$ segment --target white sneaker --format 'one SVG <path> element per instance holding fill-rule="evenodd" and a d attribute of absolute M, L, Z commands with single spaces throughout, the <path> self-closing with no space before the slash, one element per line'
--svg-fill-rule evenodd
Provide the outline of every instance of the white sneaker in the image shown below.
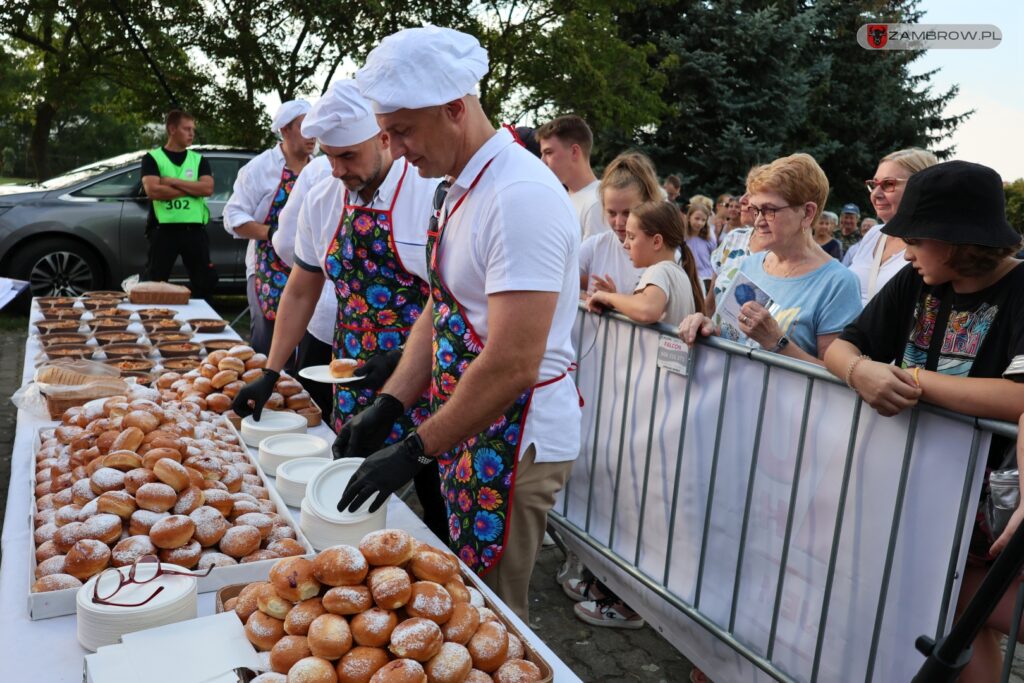
<path fill-rule="evenodd" d="M 613 598 L 602 600 L 593 600 L 577 603 L 574 607 L 574 614 L 581 620 L 594 626 L 611 628 L 634 629 L 641 629 L 645 624 L 644 620 L 624 603 Z"/>
<path fill-rule="evenodd" d="M 576 554 L 570 551 L 568 552 L 565 560 L 556 574 L 556 582 L 563 583 L 570 579 L 578 579 L 582 577 L 584 566 Z"/>

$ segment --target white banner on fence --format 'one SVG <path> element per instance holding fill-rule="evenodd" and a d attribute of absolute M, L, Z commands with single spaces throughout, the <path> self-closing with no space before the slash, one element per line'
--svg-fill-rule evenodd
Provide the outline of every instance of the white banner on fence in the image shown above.
<path fill-rule="evenodd" d="M 697 347 L 690 377 L 663 369 L 658 331 L 580 312 L 575 338 L 580 359 L 577 380 L 585 401 L 581 454 L 555 510 L 662 585 L 721 627 L 728 630 L 736 576 L 740 574 L 733 633 L 738 640 L 766 658 L 775 604 L 779 606 L 771 663 L 797 680 L 810 680 L 856 397 L 849 389 L 777 367 L 769 371 L 742 563 L 739 548 L 766 365 L 707 347 Z M 982 436 L 975 472 L 967 472 L 974 430 L 969 425 L 922 411 L 919 415 L 873 676 L 876 681 L 908 681 L 924 659 L 913 649 L 916 636 L 936 633 L 964 482 L 971 481 L 969 520 L 973 518 L 990 438 Z M 864 681 L 911 415 L 882 418 L 865 405 L 860 414 L 823 644 L 819 680 Z M 635 608 L 660 627 L 666 637 L 717 680 L 756 680 L 761 677 L 724 645 L 709 649 L 693 638 L 694 623 L 621 573 L 611 581 L 632 596 Z M 778 588 L 788 513 L 792 504 L 793 516 L 780 598 Z M 796 470 L 806 400 L 807 411 L 801 463 Z M 710 486 L 716 438 L 720 452 L 712 490 Z M 686 429 L 682 424 L 687 382 L 691 382 Z M 970 532 L 970 521 L 958 557 L 962 569 Z M 703 568 L 699 565 L 705 523 L 708 529 Z M 672 500 L 677 485 L 678 497 L 673 516 Z M 711 489 L 710 519 L 705 519 Z"/>

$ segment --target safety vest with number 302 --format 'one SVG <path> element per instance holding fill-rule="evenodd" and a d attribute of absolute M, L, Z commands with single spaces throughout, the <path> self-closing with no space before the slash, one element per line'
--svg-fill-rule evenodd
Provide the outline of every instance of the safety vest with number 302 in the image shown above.
<path fill-rule="evenodd" d="M 204 197 L 185 196 L 169 200 L 153 200 L 153 206 L 158 223 L 181 223 L 206 224 L 210 215 Z M 187 150 L 184 162 L 180 166 L 173 164 L 161 147 L 149 152 L 156 162 L 161 176 L 177 178 L 192 181 L 197 181 L 201 156 L 192 150 Z"/>

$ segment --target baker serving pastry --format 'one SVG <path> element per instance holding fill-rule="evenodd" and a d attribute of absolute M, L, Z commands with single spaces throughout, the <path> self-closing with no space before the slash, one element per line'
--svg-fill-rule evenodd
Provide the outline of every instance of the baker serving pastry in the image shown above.
<path fill-rule="evenodd" d="M 567 373 L 574 355 L 570 337 L 578 298 L 579 225 L 566 193 L 552 173 L 505 130 L 496 131 L 482 109 L 475 88 L 488 69 L 487 53 L 472 36 L 449 29 L 426 27 L 404 30 L 385 38 L 370 54 L 355 78 L 364 96 L 372 102 L 394 156 L 405 156 L 421 175 L 454 177 L 446 196 L 438 196 L 436 224 L 427 236 L 431 310 L 414 325 L 400 362 L 382 391 L 410 407 L 429 388 L 431 415 L 409 436 L 368 456 L 342 495 L 338 509 L 355 509 L 371 498 L 374 508 L 425 466 L 440 465 L 442 490 L 450 516 L 446 535 L 450 547 L 522 617 L 526 618 L 528 583 L 555 495 L 566 480 L 579 446 L 580 402 L 575 385 Z M 365 428 L 371 419 L 388 420 L 367 411 L 358 418 Z"/>
<path fill-rule="evenodd" d="M 303 134 L 317 138 L 332 167 L 332 177 L 325 178 L 308 191 L 301 206 L 294 249 L 294 268 L 285 287 L 264 376 L 241 390 L 232 405 L 238 415 L 259 417 L 279 374 L 308 326 L 326 278 L 332 282 L 338 302 L 333 344 L 334 357 L 361 360 L 398 348 L 405 340 L 429 296 L 425 251 L 431 203 L 439 181 L 420 176 L 400 155 L 393 158 L 368 101 L 361 96 L 353 80 L 337 81 L 307 114 L 302 125 Z M 347 450 L 336 444 L 335 455 L 366 456 L 382 444 L 403 438 L 428 414 L 424 395 L 405 406 L 393 396 L 376 394 L 376 390 L 335 384 L 332 427 L 337 432 L 364 408 L 374 415 L 370 432 L 356 425 L 346 433 Z M 417 490 L 424 507 L 424 520 L 435 533 L 445 531 L 447 524 L 435 467 L 424 469 L 417 479 Z M 369 438 L 373 445 L 361 451 L 362 438 Z"/>

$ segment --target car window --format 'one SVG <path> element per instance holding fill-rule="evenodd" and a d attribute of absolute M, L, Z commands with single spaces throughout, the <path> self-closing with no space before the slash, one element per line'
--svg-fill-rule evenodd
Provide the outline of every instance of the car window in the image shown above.
<path fill-rule="evenodd" d="M 230 198 L 235 180 L 242 161 L 234 158 L 225 158 L 207 157 L 209 162 L 214 179 L 214 193 L 208 200 L 225 202 Z"/>
<path fill-rule="evenodd" d="M 137 196 L 140 182 L 141 168 L 134 168 L 126 172 L 118 174 L 102 180 L 75 192 L 73 196 L 97 198 L 127 198 Z"/>

